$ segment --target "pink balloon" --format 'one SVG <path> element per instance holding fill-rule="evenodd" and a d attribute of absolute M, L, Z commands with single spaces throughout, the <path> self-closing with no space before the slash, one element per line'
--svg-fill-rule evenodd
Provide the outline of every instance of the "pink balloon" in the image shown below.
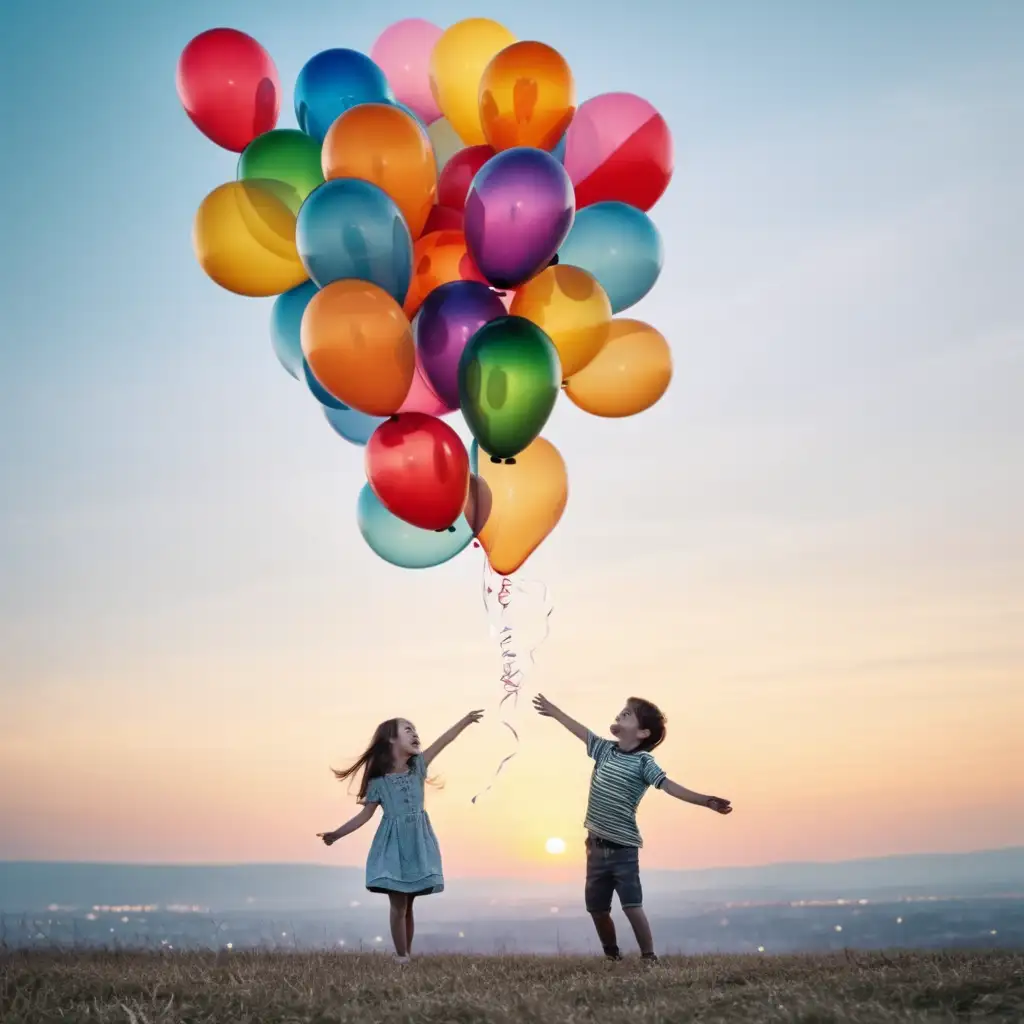
<path fill-rule="evenodd" d="M 453 411 L 434 391 L 428 382 L 417 357 L 416 369 L 411 387 L 405 400 L 398 412 L 403 413 L 415 412 L 437 417 L 443 416 Z"/>
<path fill-rule="evenodd" d="M 587 100 L 579 106 L 566 133 L 566 145 L 563 164 L 574 185 L 583 181 L 607 160 L 650 120 L 659 116 L 652 104 L 637 95 L 626 93 L 610 93 L 599 95 Z"/>
<path fill-rule="evenodd" d="M 428 125 L 442 116 L 430 89 L 429 78 L 430 59 L 434 46 L 443 33 L 441 28 L 423 19 L 411 18 L 392 23 L 378 38 L 371 49 L 370 57 L 384 72 L 397 100 L 410 108 Z"/>

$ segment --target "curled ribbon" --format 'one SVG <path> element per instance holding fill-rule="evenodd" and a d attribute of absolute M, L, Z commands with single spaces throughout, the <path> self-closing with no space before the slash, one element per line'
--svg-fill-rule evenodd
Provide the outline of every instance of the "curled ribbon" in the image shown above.
<path fill-rule="evenodd" d="M 505 765 L 516 756 L 520 741 L 518 732 L 508 717 L 515 711 L 522 686 L 534 660 L 534 652 L 546 639 L 550 630 L 550 616 L 553 610 L 546 586 L 538 581 L 519 581 L 510 576 L 496 574 L 485 559 L 483 577 L 483 594 L 484 606 L 492 620 L 492 632 L 498 640 L 501 660 L 500 683 L 502 694 L 498 707 L 501 722 L 510 732 L 514 742 L 513 749 L 501 759 L 489 784 L 472 798 L 472 804 L 492 788 Z"/>

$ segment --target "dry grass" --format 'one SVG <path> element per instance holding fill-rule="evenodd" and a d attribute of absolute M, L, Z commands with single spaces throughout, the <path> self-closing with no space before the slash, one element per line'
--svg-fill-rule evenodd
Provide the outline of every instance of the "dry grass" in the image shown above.
<path fill-rule="evenodd" d="M 297 1022 L 358 1024 L 559 1024 L 666 1024 L 670 1022 L 801 1022 L 805 1024 L 1024 1020 L 1024 955 L 1019 953 L 865 954 L 831 956 L 670 958 L 649 969 L 635 960 L 618 964 L 579 958 L 431 956 L 401 968 L 381 954 L 205 954 L 0 952 L 0 1020 L 5 1024 L 46 1024 L 57 1021 L 132 1024 L 293 1024 Z"/>

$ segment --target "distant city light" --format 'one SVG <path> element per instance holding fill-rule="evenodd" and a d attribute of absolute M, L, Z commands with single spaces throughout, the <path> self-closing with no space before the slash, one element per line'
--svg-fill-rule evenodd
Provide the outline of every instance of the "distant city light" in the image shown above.
<path fill-rule="evenodd" d="M 230 942 L 226 944 L 226 948 L 229 950 L 233 950 L 233 943 Z"/>
<path fill-rule="evenodd" d="M 903 918 L 901 917 L 897 917 L 896 919 L 896 923 L 898 924 L 902 924 L 903 922 Z"/>
<path fill-rule="evenodd" d="M 758 946 L 757 949 L 758 952 L 761 953 L 765 952 L 765 947 L 763 946 Z"/>
<path fill-rule="evenodd" d="M 843 929 L 841 925 L 836 925 L 835 927 L 835 931 L 838 932 L 842 932 Z"/>

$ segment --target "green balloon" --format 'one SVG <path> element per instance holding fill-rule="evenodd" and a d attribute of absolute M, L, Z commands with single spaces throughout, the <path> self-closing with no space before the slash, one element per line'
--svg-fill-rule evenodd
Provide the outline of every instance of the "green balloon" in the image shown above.
<path fill-rule="evenodd" d="M 496 458 L 512 458 L 526 448 L 539 434 L 550 416 L 561 387 L 561 365 L 555 346 L 543 330 L 526 318 L 505 315 L 487 323 L 478 329 L 464 349 L 459 362 L 459 389 L 461 410 L 472 433 L 485 453 Z"/>
<path fill-rule="evenodd" d="M 256 180 L 279 183 L 280 187 L 274 189 L 293 213 L 297 213 L 305 198 L 324 181 L 321 163 L 321 147 L 313 138 L 296 129 L 276 129 L 264 133 L 252 141 L 240 155 L 237 170 L 237 180 Z"/>

